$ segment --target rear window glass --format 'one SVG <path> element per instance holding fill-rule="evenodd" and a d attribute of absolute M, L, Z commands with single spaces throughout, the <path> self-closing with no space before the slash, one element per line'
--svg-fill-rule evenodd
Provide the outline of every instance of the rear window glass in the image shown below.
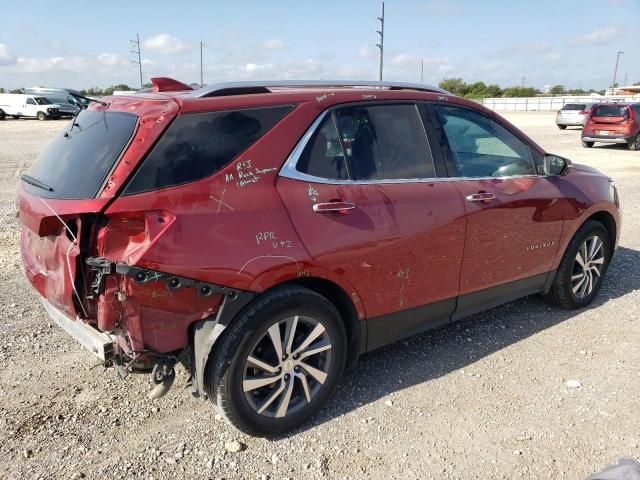
<path fill-rule="evenodd" d="M 125 190 L 124 195 L 143 192 L 182 184 L 202 179 L 215 173 L 227 165 L 259 139 L 291 110 L 293 106 L 281 106 L 277 107 L 189 114 L 178 116 L 148 156 Z"/>
<path fill-rule="evenodd" d="M 595 107 L 592 113 L 592 117 L 620 117 L 629 118 L 628 106 L 610 105 L 600 105 Z"/>
<path fill-rule="evenodd" d="M 340 140 L 333 118 L 330 114 L 325 119 L 320 127 L 315 133 L 303 152 L 298 161 L 296 168 L 301 172 L 321 178 L 347 180 L 348 176 L 345 159 Z"/>
<path fill-rule="evenodd" d="M 567 104 L 562 107 L 563 112 L 564 111 L 569 110 L 585 110 L 587 106 L 586 104 Z"/>
<path fill-rule="evenodd" d="M 88 110 L 83 110 L 76 118 L 72 129 L 67 125 L 63 130 L 46 148 L 31 168 L 28 174 L 52 188 L 52 192 L 23 183 L 23 186 L 33 193 L 50 198 L 73 199 L 85 199 L 94 198 L 98 193 L 107 176 L 132 136 L 137 122 L 137 116 L 130 113 Z"/>

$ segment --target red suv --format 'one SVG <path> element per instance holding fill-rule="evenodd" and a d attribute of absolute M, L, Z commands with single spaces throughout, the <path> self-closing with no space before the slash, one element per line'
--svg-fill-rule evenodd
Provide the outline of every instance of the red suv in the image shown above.
<path fill-rule="evenodd" d="M 582 143 L 583 147 L 592 148 L 595 142 L 625 144 L 629 150 L 640 150 L 640 103 L 620 103 L 614 104 L 610 103 L 594 105 L 584 126 L 582 133 Z"/>
<path fill-rule="evenodd" d="M 210 398 L 233 426 L 254 435 L 270 435 L 296 428 L 318 410 L 335 390 L 343 369 L 361 354 L 417 332 L 454 322 L 474 313 L 530 294 L 539 294 L 567 310 L 587 306 L 599 290 L 617 243 L 620 227 L 617 190 L 611 180 L 595 170 L 546 153 L 528 137 L 492 111 L 438 89 L 419 85 L 371 82 L 290 82 L 221 84 L 196 90 L 170 79 L 154 79 L 154 92 L 108 98 L 87 108 L 48 146 L 17 188 L 22 231 L 21 250 L 27 276 L 41 296 L 47 313 L 64 329 L 124 377 L 130 372 L 151 372 L 154 398 L 166 392 L 173 380 L 175 362 L 182 362 L 191 373 L 193 393 Z"/>

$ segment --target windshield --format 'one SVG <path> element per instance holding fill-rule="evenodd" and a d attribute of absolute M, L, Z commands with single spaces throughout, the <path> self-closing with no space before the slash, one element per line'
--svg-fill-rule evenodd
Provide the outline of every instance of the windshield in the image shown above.
<path fill-rule="evenodd" d="M 54 189 L 50 192 L 24 183 L 25 187 L 32 193 L 50 198 L 73 199 L 82 199 L 95 198 L 109 173 L 132 136 L 137 122 L 137 116 L 123 112 L 110 112 L 91 110 L 83 110 L 78 115 L 71 130 L 67 127 L 49 144 L 27 174 Z"/>
<path fill-rule="evenodd" d="M 623 117 L 627 119 L 629 118 L 628 106 L 624 105 L 600 105 L 594 108 L 592 115 L 594 117 Z"/>
<path fill-rule="evenodd" d="M 562 109 L 563 111 L 572 110 L 585 110 L 586 108 L 586 104 L 566 104 Z"/>
<path fill-rule="evenodd" d="M 40 105 L 44 105 L 51 104 L 51 102 L 44 97 L 36 97 L 34 98 L 36 102 L 36 103 Z"/>

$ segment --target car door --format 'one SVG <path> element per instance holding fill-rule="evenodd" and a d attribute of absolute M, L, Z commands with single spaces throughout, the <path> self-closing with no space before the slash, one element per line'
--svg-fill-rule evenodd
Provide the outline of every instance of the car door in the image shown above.
<path fill-rule="evenodd" d="M 460 279 L 460 299 L 457 314 L 469 314 L 488 306 L 520 296 L 522 292 L 531 293 L 539 290 L 547 279 L 547 274 L 552 268 L 563 225 L 562 192 L 545 176 L 538 173 L 542 156 L 506 125 L 480 112 L 461 106 L 436 104 L 434 108 L 440 123 L 440 130 L 446 150 L 447 167 L 464 203 L 467 218 L 464 254 Z"/>
<path fill-rule="evenodd" d="M 338 275 L 355 288 L 368 318 L 368 345 L 370 349 L 419 330 L 434 322 L 447 322 L 455 306 L 464 238 L 464 207 L 455 186 L 450 182 L 435 178 L 433 159 L 417 106 L 413 103 L 393 104 L 357 104 L 328 110 L 317 120 L 280 173 L 277 186 L 300 238 L 309 254 L 312 265 L 308 274 L 313 275 L 313 268 Z"/>
<path fill-rule="evenodd" d="M 38 106 L 34 99 L 30 97 L 26 98 L 26 102 L 23 115 L 27 116 L 34 117 L 37 115 L 37 110 Z"/>

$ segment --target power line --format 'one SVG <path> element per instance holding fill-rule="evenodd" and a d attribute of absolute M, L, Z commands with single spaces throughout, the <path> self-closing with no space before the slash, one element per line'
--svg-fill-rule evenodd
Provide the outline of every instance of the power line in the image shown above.
<path fill-rule="evenodd" d="M 381 16 L 376 18 L 380 21 L 380 30 L 375 31 L 380 35 L 380 43 L 376 44 L 379 49 L 379 65 L 378 80 L 382 82 L 383 74 L 383 66 L 384 44 L 384 0 L 382 6 Z"/>
<path fill-rule="evenodd" d="M 133 64 L 137 64 L 139 68 L 140 84 L 140 88 L 142 89 L 144 88 L 142 72 L 141 53 L 139 34 L 136 34 L 136 40 L 130 40 L 131 48 L 131 52 L 135 57 L 131 60 Z"/>

